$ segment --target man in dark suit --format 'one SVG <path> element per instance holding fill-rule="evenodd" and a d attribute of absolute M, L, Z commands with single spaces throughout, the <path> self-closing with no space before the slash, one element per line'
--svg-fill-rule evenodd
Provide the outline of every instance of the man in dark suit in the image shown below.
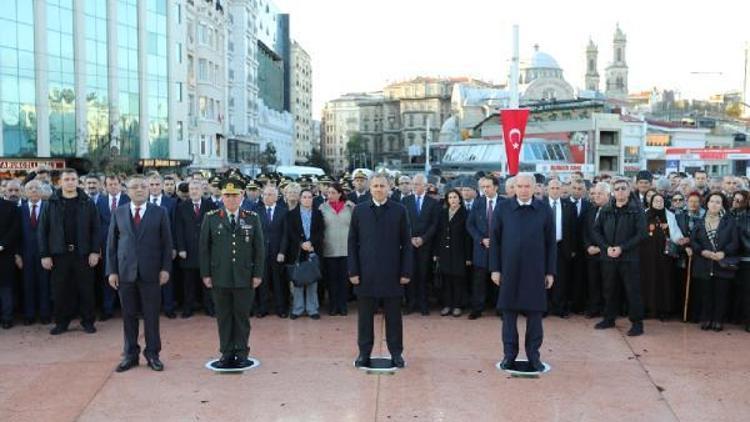
<path fill-rule="evenodd" d="M 398 186 L 391 195 L 391 199 L 397 202 L 401 202 L 407 197 L 412 194 L 412 182 L 410 176 L 403 175 L 398 178 Z"/>
<path fill-rule="evenodd" d="M 148 202 L 154 205 L 162 207 L 167 213 L 171 228 L 173 233 L 174 225 L 173 225 L 176 206 L 176 200 L 165 195 L 163 191 L 163 179 L 158 173 L 154 173 L 149 176 L 148 182 L 150 196 Z M 171 272 L 169 281 L 162 286 L 162 294 L 163 310 L 166 316 L 171 319 L 177 318 L 175 311 L 176 305 L 174 291 L 174 287 L 176 280 Z M 176 244 L 172 248 L 173 259 L 176 258 Z"/>
<path fill-rule="evenodd" d="M 41 200 L 41 187 L 39 181 L 33 180 L 25 184 L 25 189 L 27 200 L 20 209 L 21 215 L 21 257 L 23 276 L 24 315 L 24 325 L 30 325 L 34 323 L 38 313 L 42 324 L 49 324 L 51 320 L 51 305 L 49 271 L 42 268 L 39 254 L 38 229 L 41 215 L 47 212 L 47 203 Z"/>
<path fill-rule="evenodd" d="M 482 315 L 487 297 L 487 286 L 490 281 L 490 276 L 488 254 L 490 246 L 490 240 L 492 216 L 500 201 L 498 194 L 498 180 L 491 175 L 480 178 L 479 185 L 485 195 L 475 200 L 471 211 L 467 219 L 467 229 L 473 240 L 473 270 L 471 290 L 471 311 L 468 319 L 477 319 Z M 494 305 L 496 303 L 497 295 L 497 290 L 492 288 L 490 296 Z"/>
<path fill-rule="evenodd" d="M 611 188 L 609 184 L 605 182 L 599 182 L 593 189 L 592 197 L 593 203 L 587 210 L 583 217 L 582 230 L 582 243 L 585 255 L 585 265 L 587 272 L 587 301 L 585 315 L 588 318 L 593 318 L 602 314 L 604 303 L 602 284 L 601 250 L 596 242 L 593 234 L 594 228 L 598 220 L 601 208 L 608 203 L 610 198 Z"/>
<path fill-rule="evenodd" d="M 101 195 L 101 191 L 100 186 L 101 183 L 99 175 L 94 173 L 90 173 L 92 174 L 87 175 L 85 179 L 86 193 L 95 205 L 98 201 Z"/>
<path fill-rule="evenodd" d="M 429 315 L 427 292 L 428 288 L 427 284 L 428 274 L 431 267 L 433 251 L 433 240 L 437 226 L 440 208 L 439 203 L 429 196 L 426 191 L 426 176 L 417 173 L 412 180 L 413 194 L 404 198 L 402 203 L 407 209 L 410 225 L 410 240 L 413 247 L 413 275 L 410 282 L 406 288 L 407 292 L 407 314 L 418 310 L 423 315 Z"/>
<path fill-rule="evenodd" d="M 275 186 L 267 185 L 263 190 L 262 203 L 258 205 L 255 212 L 259 215 L 262 225 L 266 256 L 265 262 L 264 281 L 258 288 L 258 299 L 256 316 L 260 318 L 268 315 L 269 310 L 271 289 L 273 292 L 274 310 L 279 317 L 287 319 L 289 308 L 289 289 L 284 272 L 284 265 L 277 262 L 277 257 L 280 251 L 284 230 L 287 211 L 287 207 L 278 204 L 278 191 Z"/>
<path fill-rule="evenodd" d="M 163 371 L 163 364 L 159 358 L 161 347 L 159 328 L 160 287 L 168 282 L 172 263 L 171 251 L 173 244 L 169 219 L 165 209 L 150 203 L 145 203 L 148 196 L 148 182 L 141 176 L 134 176 L 127 183 L 131 203 L 117 208 L 111 218 L 107 242 L 106 271 L 110 285 L 119 291 L 123 317 L 124 339 L 123 359 L 116 368 L 116 372 L 122 372 L 138 365 L 140 350 L 138 342 L 139 323 L 137 314 L 140 310 L 143 317 L 146 342 L 144 354 L 149 367 L 155 371 Z"/>
<path fill-rule="evenodd" d="M 97 203 L 97 207 L 100 219 L 101 245 L 105 249 L 111 215 L 117 207 L 128 203 L 130 200 L 126 193 L 122 193 L 121 181 L 118 175 L 114 174 L 106 175 L 105 182 L 106 195 L 100 195 Z M 108 281 L 103 275 L 102 280 L 103 280 L 102 301 L 103 299 L 102 314 L 100 320 L 105 321 L 112 317 L 117 296 L 117 292 L 109 285 Z"/>
<path fill-rule="evenodd" d="M 202 286 L 202 292 L 203 304 L 206 315 L 214 316 L 214 308 L 209 289 L 203 284 L 200 276 L 199 243 L 201 226 L 206 214 L 215 209 L 214 205 L 211 201 L 202 198 L 203 186 L 203 180 L 192 180 L 189 184 L 189 194 L 190 200 L 182 202 L 178 207 L 175 220 L 175 231 L 178 254 L 178 261 L 183 271 L 183 318 L 188 318 L 192 316 L 196 297 L 196 290 Z"/>
<path fill-rule="evenodd" d="M 38 233 L 39 251 L 43 268 L 51 271 L 51 287 L 54 304 L 55 327 L 50 330 L 50 335 L 58 335 L 67 331 L 70 322 L 77 315 L 81 315 L 81 324 L 85 332 L 91 334 L 96 332 L 94 325 L 95 294 L 93 269 L 99 262 L 101 249 L 100 240 L 100 221 L 96 207 L 83 190 L 78 187 L 78 175 L 74 169 L 63 169 L 60 178 L 61 189 L 51 196 L 48 203 L 48 212 L 41 214 Z"/>
<path fill-rule="evenodd" d="M 551 209 L 555 226 L 555 238 L 557 250 L 557 265 L 555 273 L 557 278 L 549 294 L 550 304 L 550 313 L 565 319 L 569 316 L 568 291 L 567 281 L 568 282 L 572 259 L 575 255 L 577 241 L 575 236 L 576 210 L 571 202 L 562 198 L 562 183 L 557 179 L 549 179 L 547 186 L 547 197 L 545 201 Z"/>
<path fill-rule="evenodd" d="M 504 357 L 500 367 L 507 370 L 517 369 L 515 361 L 519 350 L 517 319 L 519 313 L 525 313 L 527 320 L 525 343 L 526 355 L 531 369 L 540 372 L 544 370 L 539 351 L 543 341 L 542 313 L 547 309 L 546 289 L 550 289 L 554 284 L 557 250 L 553 214 L 547 204 L 532 197 L 534 177 L 529 174 L 520 174 L 515 177 L 515 189 L 516 197 L 502 203 L 495 214 L 489 258 L 493 282 L 498 285 L 502 284 L 498 303 L 503 315 L 502 335 L 504 350 Z"/>
<path fill-rule="evenodd" d="M 20 243 L 21 237 L 19 208 L 15 203 L 4 200 L 0 200 L 0 324 L 4 330 L 13 327 L 13 286 L 15 282 L 16 266 L 16 256 Z"/>
<path fill-rule="evenodd" d="M 371 198 L 371 194 L 367 187 L 367 175 L 362 170 L 356 171 L 353 176 L 353 181 L 352 181 L 354 189 L 348 196 L 348 200 L 349 200 L 356 204 L 369 201 Z"/>
<path fill-rule="evenodd" d="M 350 280 L 355 287 L 355 292 L 358 298 L 358 339 L 359 355 L 354 363 L 358 367 L 369 367 L 371 354 L 374 343 L 374 314 L 380 300 L 382 302 L 385 316 L 387 345 L 391 355 L 392 365 L 399 368 L 404 367 L 401 311 L 400 307 L 403 296 L 403 287 L 411 278 L 413 258 L 407 211 L 402 205 L 388 199 L 389 183 L 386 176 L 377 174 L 370 179 L 372 199 L 356 206 L 353 212 L 348 238 L 348 265 Z"/>
<path fill-rule="evenodd" d="M 575 250 L 575 256 L 572 260 L 571 265 L 570 277 L 568 281 L 568 295 L 571 311 L 578 313 L 584 312 L 586 306 L 587 296 L 587 275 L 588 277 L 586 253 L 582 240 L 585 223 L 585 218 L 588 211 L 592 206 L 590 200 L 586 198 L 586 188 L 583 179 L 576 179 L 571 180 L 569 200 L 573 206 L 576 215 L 575 224 L 575 237 L 576 241 Z"/>

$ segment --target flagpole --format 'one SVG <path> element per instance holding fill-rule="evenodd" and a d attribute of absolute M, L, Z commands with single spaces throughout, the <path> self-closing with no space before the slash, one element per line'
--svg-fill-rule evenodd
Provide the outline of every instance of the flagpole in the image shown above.
<path fill-rule="evenodd" d="M 512 32 L 513 54 L 511 62 L 510 81 L 510 101 L 509 108 L 516 109 L 519 107 L 519 79 L 520 75 L 519 64 L 519 25 L 514 23 Z"/>

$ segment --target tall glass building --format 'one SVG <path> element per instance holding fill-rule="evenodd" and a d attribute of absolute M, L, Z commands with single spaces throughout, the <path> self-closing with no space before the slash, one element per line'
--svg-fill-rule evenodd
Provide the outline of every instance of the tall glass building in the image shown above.
<path fill-rule="evenodd" d="M 183 81 L 176 78 L 178 64 L 183 63 L 182 0 L 2 0 L 0 7 L 0 27 L 3 33 L 0 37 L 0 157 L 85 157 L 97 154 L 122 155 L 136 159 L 155 158 L 190 159 L 188 144 L 179 132 L 186 118 L 181 91 Z"/>

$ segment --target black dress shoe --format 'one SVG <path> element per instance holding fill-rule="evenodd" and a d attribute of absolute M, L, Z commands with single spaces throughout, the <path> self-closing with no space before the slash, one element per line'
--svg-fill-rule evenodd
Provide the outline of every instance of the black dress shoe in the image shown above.
<path fill-rule="evenodd" d="M 310 315 L 310 318 L 314 320 L 320 320 L 320 318 L 321 318 L 319 314 L 314 314 Z"/>
<path fill-rule="evenodd" d="M 100 316 L 99 320 L 103 322 L 104 321 L 106 321 L 112 318 L 113 316 L 113 314 L 111 313 L 104 313 Z"/>
<path fill-rule="evenodd" d="M 343 316 L 347 316 L 348 312 L 347 310 L 344 310 L 340 312 L 339 315 Z"/>
<path fill-rule="evenodd" d="M 24 318 L 23 323 L 24 326 L 29 326 L 35 323 L 35 318 Z"/>
<path fill-rule="evenodd" d="M 13 327 L 13 322 L 11 321 L 3 321 L 0 325 L 2 328 L 3 329 L 9 329 Z"/>
<path fill-rule="evenodd" d="M 69 329 L 65 326 L 59 325 L 55 325 L 50 331 L 50 335 L 58 335 L 63 333 L 67 331 Z"/>
<path fill-rule="evenodd" d="M 288 318 L 288 314 L 284 312 L 278 314 L 278 317 L 283 319 Z"/>
<path fill-rule="evenodd" d="M 150 368 L 155 371 L 163 371 L 164 367 L 163 363 L 160 361 L 158 357 L 155 357 L 151 358 L 147 358 L 147 363 Z"/>
<path fill-rule="evenodd" d="M 430 313 L 429 310 L 423 310 L 422 312 L 421 310 L 421 315 L 424 316 L 429 316 Z"/>
<path fill-rule="evenodd" d="M 96 333 L 97 330 L 96 329 L 93 324 L 88 323 L 86 324 L 82 324 L 82 327 L 85 333 L 90 334 Z"/>
<path fill-rule="evenodd" d="M 719 332 L 723 330 L 723 324 L 720 322 L 714 322 L 711 328 L 712 328 L 713 331 Z"/>
<path fill-rule="evenodd" d="M 537 360 L 533 361 L 528 362 L 528 368 L 533 371 L 536 372 L 540 373 L 544 371 L 546 369 L 545 368 L 541 361 Z"/>
<path fill-rule="evenodd" d="M 222 355 L 218 362 L 217 362 L 213 365 L 218 369 L 231 369 L 235 368 L 236 356 L 232 355 Z"/>
<path fill-rule="evenodd" d="M 115 370 L 115 371 L 119 373 L 124 372 L 130 369 L 139 365 L 139 361 L 138 358 L 132 358 L 126 357 L 119 363 Z"/>
<path fill-rule="evenodd" d="M 481 313 L 475 312 L 471 312 L 468 317 L 469 320 L 474 320 L 478 319 L 481 315 Z"/>
<path fill-rule="evenodd" d="M 43 317 L 40 319 L 40 323 L 44 325 L 49 325 L 51 323 L 51 319 L 48 317 Z"/>
<path fill-rule="evenodd" d="M 289 320 L 295 320 L 300 316 L 295 314 L 291 313 L 293 314 L 290 314 L 289 318 L 291 319 Z"/>
<path fill-rule="evenodd" d="M 175 312 L 173 311 L 169 311 L 171 312 L 165 312 L 165 316 L 169 319 L 176 319 L 177 316 Z"/>
<path fill-rule="evenodd" d="M 355 367 L 359 368 L 364 367 L 370 367 L 371 365 L 371 361 L 369 356 L 359 355 L 355 361 Z"/>
<path fill-rule="evenodd" d="M 215 312 L 212 310 L 206 310 L 205 313 L 206 316 L 211 317 L 215 317 Z M 250 315 L 251 316 L 253 316 L 252 312 Z"/>
<path fill-rule="evenodd" d="M 711 321 L 705 321 L 701 323 L 700 328 L 705 331 L 710 330 L 712 325 Z"/>
<path fill-rule="evenodd" d="M 402 356 L 400 355 L 396 355 L 391 358 L 391 363 L 393 367 L 400 368 L 404 368 L 405 364 L 405 362 Z"/>
<path fill-rule="evenodd" d="M 500 364 L 500 368 L 504 370 L 515 370 L 516 368 L 516 364 L 514 359 L 506 358 L 504 358 Z"/>
<path fill-rule="evenodd" d="M 193 316 L 193 312 L 184 312 L 181 314 L 181 318 L 183 319 L 187 319 L 192 317 Z"/>
<path fill-rule="evenodd" d="M 642 335 L 644 332 L 643 323 L 640 321 L 636 322 L 633 322 L 632 326 L 631 327 L 627 333 L 627 335 L 633 337 Z"/>
<path fill-rule="evenodd" d="M 328 312 L 329 317 L 330 316 L 334 316 L 338 313 L 336 311 L 330 310 Z"/>
<path fill-rule="evenodd" d="M 594 326 L 594 328 L 599 330 L 613 328 L 615 327 L 615 321 L 610 319 L 603 319 Z"/>
<path fill-rule="evenodd" d="M 268 315 L 268 313 L 266 312 L 260 312 L 255 316 L 260 319 L 261 319 Z"/>
<path fill-rule="evenodd" d="M 559 315 L 560 318 L 563 319 L 569 319 L 569 313 L 567 312 L 561 312 Z"/>
<path fill-rule="evenodd" d="M 237 356 L 235 356 L 234 364 L 234 368 L 240 369 L 244 369 L 250 367 L 254 365 L 254 362 L 246 357 L 242 358 Z"/>

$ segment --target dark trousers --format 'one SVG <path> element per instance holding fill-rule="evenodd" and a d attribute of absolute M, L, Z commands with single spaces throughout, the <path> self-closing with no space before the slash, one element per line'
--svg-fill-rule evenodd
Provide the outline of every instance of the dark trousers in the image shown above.
<path fill-rule="evenodd" d="M 277 263 L 275 257 L 267 257 L 265 263 L 265 269 L 263 281 L 258 288 L 258 292 L 257 313 L 267 314 L 271 305 L 271 293 L 273 297 L 274 310 L 277 314 L 288 313 L 289 307 L 289 287 L 284 272 L 285 269 L 284 264 Z"/>
<path fill-rule="evenodd" d="M 347 257 L 333 257 L 323 259 L 324 272 L 329 293 L 329 310 L 332 312 L 347 312 L 348 286 L 348 280 Z"/>
<path fill-rule="evenodd" d="M 172 270 L 170 273 L 169 281 L 165 284 L 161 286 L 162 306 L 164 312 L 167 313 L 174 312 L 176 307 L 175 294 L 174 292 L 175 288 L 175 282 L 174 278 L 177 271 Z"/>
<path fill-rule="evenodd" d="M 597 257 L 588 257 L 586 260 L 586 268 L 588 273 L 587 282 L 587 301 L 586 310 L 591 315 L 600 314 L 602 313 L 604 300 L 602 292 L 602 265 L 600 259 Z"/>
<path fill-rule="evenodd" d="M 220 351 L 223 356 L 235 355 L 242 359 L 247 359 L 249 349 L 248 345 L 250 330 L 250 323 L 248 317 L 253 301 L 253 291 L 251 287 L 243 288 L 232 288 L 212 287 L 213 300 L 215 305 L 220 344 Z"/>
<path fill-rule="evenodd" d="M 196 295 L 199 288 L 202 292 L 202 299 L 204 310 L 210 314 L 214 313 L 214 308 L 211 291 L 203 284 L 199 269 L 182 269 L 183 279 L 183 291 L 184 295 L 183 304 L 183 313 L 192 313 L 196 300 Z"/>
<path fill-rule="evenodd" d="M 86 325 L 94 323 L 95 292 L 93 270 L 88 264 L 88 256 L 83 257 L 74 252 L 53 256 L 53 268 L 51 272 L 51 288 L 54 301 L 54 318 L 57 325 L 67 327 L 72 319 L 79 313 L 81 319 L 81 323 Z"/>
<path fill-rule="evenodd" d="M 542 312 L 536 312 L 526 311 L 526 324 L 525 347 L 526 355 L 529 362 L 535 362 L 540 360 L 540 355 L 539 350 L 543 341 L 543 337 Z M 502 329 L 502 336 L 504 351 L 504 358 L 511 360 L 515 360 L 519 351 L 519 342 L 517 326 L 518 311 L 504 309 L 502 315 L 503 320 Z"/>
<path fill-rule="evenodd" d="M 121 304 L 124 333 L 124 356 L 133 359 L 137 358 L 140 352 L 140 347 L 138 343 L 139 329 L 139 321 L 138 316 L 139 310 L 143 317 L 146 346 L 143 354 L 148 358 L 157 358 L 161 350 L 161 344 L 159 326 L 161 295 L 161 289 L 159 283 L 155 282 L 148 283 L 138 281 L 134 282 L 120 282 L 118 291 Z"/>
<path fill-rule="evenodd" d="M 108 279 L 105 275 L 102 279 L 103 280 L 102 291 L 102 312 L 105 314 L 111 314 L 114 312 L 115 306 L 118 296 L 118 292 L 109 285 Z"/>
<path fill-rule="evenodd" d="M 367 356 L 371 355 L 374 343 L 374 317 L 379 301 L 383 304 L 386 328 L 386 338 L 387 346 L 391 356 L 400 356 L 403 351 L 403 332 L 401 308 L 402 297 L 379 298 L 367 297 L 358 297 L 358 345 L 360 355 Z"/>
<path fill-rule="evenodd" d="M 460 308 L 464 305 L 466 292 L 467 288 L 466 283 L 466 277 L 462 275 L 462 276 L 442 274 L 442 294 L 443 304 L 445 307 L 456 308 Z"/>
<path fill-rule="evenodd" d="M 50 272 L 44 269 L 41 265 L 39 256 L 24 256 L 23 277 L 24 317 L 28 319 L 32 319 L 36 317 L 38 309 L 38 315 L 42 318 L 49 318 L 51 314 L 50 279 Z"/>
<path fill-rule="evenodd" d="M 487 269 L 479 267 L 474 267 L 472 276 L 471 299 L 470 303 L 472 312 L 481 314 L 485 307 L 488 297 L 488 285 L 491 284 L 489 297 L 495 307 L 497 303 L 499 289 L 491 282 L 490 273 Z"/>
<path fill-rule="evenodd" d="M 425 244 L 420 247 L 415 249 L 414 254 L 414 271 L 411 280 L 406 286 L 407 302 L 408 310 L 415 311 L 427 312 L 429 309 L 427 295 L 428 286 L 427 285 L 428 274 L 431 266 L 431 247 Z"/>
<path fill-rule="evenodd" d="M 564 256 L 561 244 L 563 242 L 557 242 L 557 276 L 553 285 L 549 291 L 550 307 L 549 313 L 556 315 L 560 315 L 568 313 L 568 281 L 569 277 L 568 273 L 570 268 L 570 258 L 565 256 Z"/>
<path fill-rule="evenodd" d="M 7 277 L 6 275 L 7 280 L 0 281 L 0 321 L 5 322 L 9 322 L 13 320 L 13 284 L 12 277 Z"/>
<path fill-rule="evenodd" d="M 741 292 L 740 290 L 741 301 L 740 310 L 738 311 L 740 322 L 747 325 L 750 324 L 750 263 L 741 262 L 736 277 L 741 285 Z"/>
<path fill-rule="evenodd" d="M 703 278 L 695 279 L 698 283 L 701 297 L 702 310 L 701 311 L 701 321 L 722 322 L 726 314 L 727 308 L 728 296 L 731 280 L 714 276 L 707 279 Z"/>
<path fill-rule="evenodd" d="M 644 314 L 644 309 L 643 300 L 641 295 L 640 274 L 640 267 L 638 261 L 602 261 L 603 294 L 605 302 L 604 317 L 612 320 L 616 319 L 621 303 L 618 291 L 619 282 L 623 284 L 627 300 L 628 314 L 630 321 L 635 322 L 639 322 L 643 320 Z"/>
<path fill-rule="evenodd" d="M 569 300 L 569 310 L 577 313 L 584 312 L 587 306 L 588 288 L 588 260 L 585 256 L 585 251 L 578 251 L 575 257 L 571 259 L 570 263 L 569 278 L 567 282 L 568 288 L 567 293 Z"/>

